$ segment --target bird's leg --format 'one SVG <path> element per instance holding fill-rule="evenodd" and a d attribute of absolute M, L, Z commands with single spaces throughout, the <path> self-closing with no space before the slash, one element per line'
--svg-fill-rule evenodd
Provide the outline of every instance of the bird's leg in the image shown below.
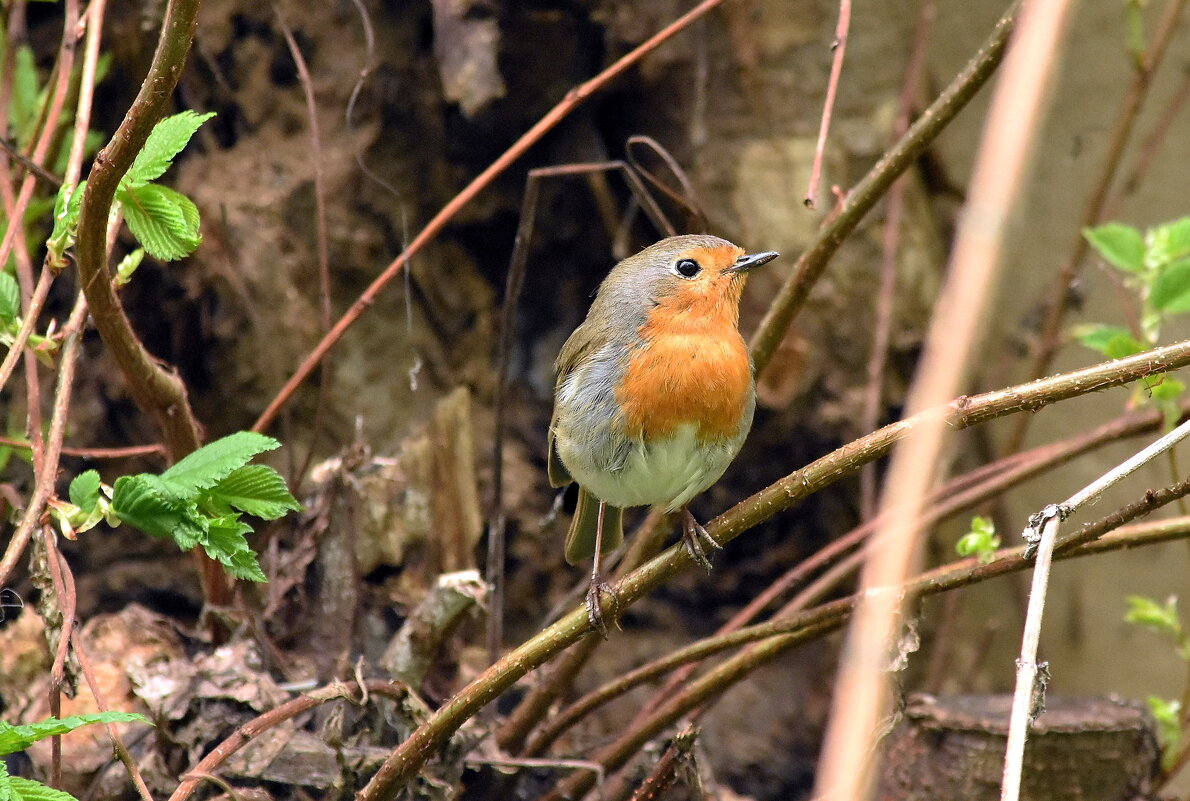
<path fill-rule="evenodd" d="M 604 517 L 606 504 L 601 499 L 597 516 L 596 536 L 592 571 L 589 588 L 586 597 L 586 607 L 590 623 L 601 634 L 604 639 L 608 639 L 608 632 L 602 614 L 600 592 L 605 590 L 611 598 L 612 603 L 611 608 L 613 623 L 618 615 L 618 597 L 614 590 L 603 578 L 600 571 L 602 550 Z"/>
<path fill-rule="evenodd" d="M 683 526 L 683 543 L 694 560 L 708 572 L 712 571 L 712 565 L 706 554 L 704 546 L 713 550 L 719 550 L 722 546 L 712 538 L 703 526 L 698 522 L 687 508 L 683 507 L 680 512 Z"/>

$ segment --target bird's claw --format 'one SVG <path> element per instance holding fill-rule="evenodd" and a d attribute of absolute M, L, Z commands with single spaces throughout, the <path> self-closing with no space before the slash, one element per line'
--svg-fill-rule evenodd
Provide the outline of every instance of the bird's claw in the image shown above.
<path fill-rule="evenodd" d="M 683 518 L 683 542 L 687 550 L 695 562 L 708 572 L 712 572 L 712 564 L 706 554 L 706 549 L 719 550 L 723 547 L 710 536 L 706 530 L 694 517 L 689 511 L 685 511 Z"/>
<path fill-rule="evenodd" d="M 585 603 L 589 621 L 594 629 L 606 640 L 608 636 L 608 630 L 603 617 L 600 593 L 605 592 L 610 596 L 611 602 L 610 610 L 612 621 L 618 627 L 619 602 L 618 595 L 612 587 L 598 575 L 593 575 L 587 593 Z"/>

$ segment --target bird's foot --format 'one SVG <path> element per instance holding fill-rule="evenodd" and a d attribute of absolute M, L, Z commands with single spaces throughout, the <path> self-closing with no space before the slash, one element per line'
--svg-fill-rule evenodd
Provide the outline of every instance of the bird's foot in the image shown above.
<path fill-rule="evenodd" d="M 600 593 L 605 591 L 611 600 L 609 611 L 613 622 L 618 628 L 619 601 L 618 596 L 613 588 L 598 574 L 593 574 L 591 579 L 585 602 L 589 620 L 592 626 L 604 639 L 608 639 L 608 630 L 604 620 Z"/>
<path fill-rule="evenodd" d="M 712 565 L 707 556 L 706 550 L 720 550 L 722 546 L 710 536 L 706 530 L 687 509 L 682 509 L 683 537 L 683 543 L 693 559 L 709 573 L 712 569 Z"/>

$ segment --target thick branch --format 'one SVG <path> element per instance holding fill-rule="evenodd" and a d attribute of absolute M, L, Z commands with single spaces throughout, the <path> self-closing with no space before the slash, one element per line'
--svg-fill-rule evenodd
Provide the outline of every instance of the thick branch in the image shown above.
<path fill-rule="evenodd" d="M 107 263 L 106 245 L 109 215 L 118 185 L 162 115 L 180 76 L 195 32 L 199 0 L 171 0 L 167 8 L 159 42 L 148 74 L 137 97 L 110 142 L 96 156 L 83 196 L 76 251 L 81 283 L 97 330 L 125 377 L 129 391 L 139 408 L 154 415 L 163 431 L 166 446 L 175 460 L 196 449 L 200 443 L 198 427 L 180 379 L 148 353 L 133 331 L 112 286 Z"/>

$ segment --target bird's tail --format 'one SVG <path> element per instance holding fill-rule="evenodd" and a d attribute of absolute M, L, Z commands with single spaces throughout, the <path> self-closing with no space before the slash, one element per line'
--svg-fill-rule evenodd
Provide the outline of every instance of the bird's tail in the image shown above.
<path fill-rule="evenodd" d="M 595 550 L 599 508 L 600 504 L 599 500 L 580 487 L 577 504 L 565 544 L 565 558 L 570 565 L 577 565 L 592 557 Z M 606 505 L 604 511 L 601 554 L 609 554 L 623 542 L 622 509 Z"/>

